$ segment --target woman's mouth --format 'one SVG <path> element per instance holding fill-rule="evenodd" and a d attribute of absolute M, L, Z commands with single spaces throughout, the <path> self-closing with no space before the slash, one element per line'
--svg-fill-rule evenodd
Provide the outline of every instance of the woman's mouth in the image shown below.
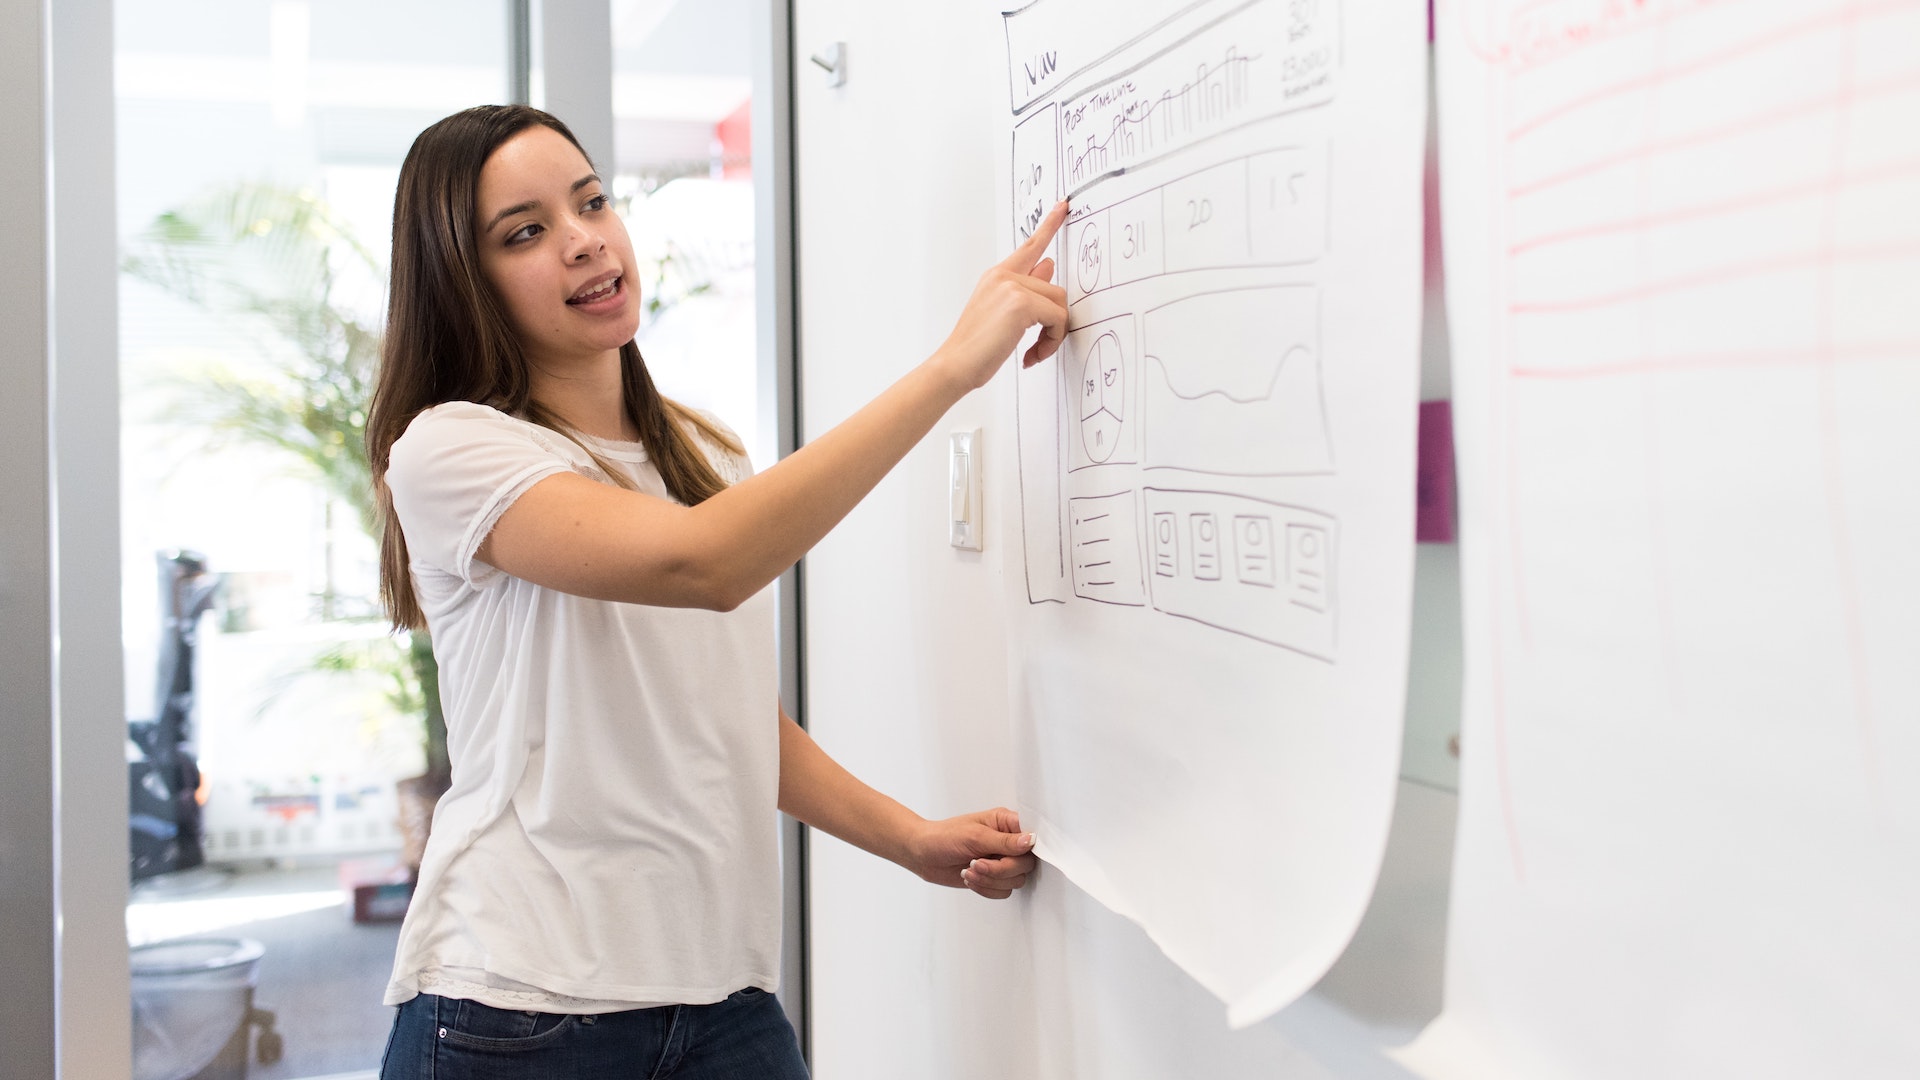
<path fill-rule="evenodd" d="M 590 306 L 612 298 L 619 294 L 622 280 L 621 276 L 618 275 L 588 287 L 568 299 L 567 304 L 577 306 Z"/>

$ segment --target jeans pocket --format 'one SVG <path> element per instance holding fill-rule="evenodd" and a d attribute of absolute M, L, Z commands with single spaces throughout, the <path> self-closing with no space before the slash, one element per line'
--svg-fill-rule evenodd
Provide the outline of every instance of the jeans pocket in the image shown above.
<path fill-rule="evenodd" d="M 758 987 L 750 986 L 734 992 L 727 997 L 727 1001 L 733 1003 L 750 1003 L 764 997 L 769 996 L 769 992 Z"/>
<path fill-rule="evenodd" d="M 498 1009 L 479 1002 L 462 999 L 442 999 L 438 1013 L 440 1020 L 435 1036 L 445 1044 L 480 1050 L 507 1052 L 537 1049 L 558 1040 L 572 1027 L 573 1016 L 564 1014 Z"/>

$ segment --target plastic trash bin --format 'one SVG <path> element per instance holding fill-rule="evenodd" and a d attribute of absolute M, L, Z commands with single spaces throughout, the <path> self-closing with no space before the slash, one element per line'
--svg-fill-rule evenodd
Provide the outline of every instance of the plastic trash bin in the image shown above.
<path fill-rule="evenodd" d="M 249 1017 L 257 966 L 265 947 L 251 939 L 199 938 L 144 945 L 131 950 L 133 1042 L 133 1080 L 185 1080 L 209 1065 Z"/>

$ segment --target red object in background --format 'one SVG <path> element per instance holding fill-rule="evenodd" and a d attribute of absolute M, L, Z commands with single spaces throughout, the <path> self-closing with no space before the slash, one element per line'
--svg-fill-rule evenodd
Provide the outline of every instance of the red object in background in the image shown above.
<path fill-rule="evenodd" d="M 730 180 L 748 179 L 751 175 L 751 99 L 748 99 L 733 113 L 718 123 L 715 128 L 715 138 L 720 144 L 723 157 L 723 178 Z"/>
<path fill-rule="evenodd" d="M 1448 543 L 1456 540 L 1455 509 L 1455 476 L 1450 401 L 1421 402 L 1419 409 L 1416 524 L 1416 541 L 1426 543 Z"/>
<path fill-rule="evenodd" d="M 338 865 L 339 879 L 343 888 L 350 893 L 352 918 L 355 923 L 365 923 L 399 921 L 404 917 L 415 886 L 412 871 L 394 858 L 344 860 Z"/>

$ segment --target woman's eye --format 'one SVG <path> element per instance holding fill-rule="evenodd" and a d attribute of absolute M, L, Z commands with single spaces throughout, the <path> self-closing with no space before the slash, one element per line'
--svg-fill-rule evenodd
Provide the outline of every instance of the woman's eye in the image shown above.
<path fill-rule="evenodd" d="M 510 245 L 520 243 L 534 238 L 540 230 L 540 226 L 532 222 L 509 234 L 505 241 Z"/>
<path fill-rule="evenodd" d="M 584 208 L 588 212 L 601 210 L 606 208 L 608 204 L 608 197 L 603 194 L 595 196 L 588 200 Z"/>

